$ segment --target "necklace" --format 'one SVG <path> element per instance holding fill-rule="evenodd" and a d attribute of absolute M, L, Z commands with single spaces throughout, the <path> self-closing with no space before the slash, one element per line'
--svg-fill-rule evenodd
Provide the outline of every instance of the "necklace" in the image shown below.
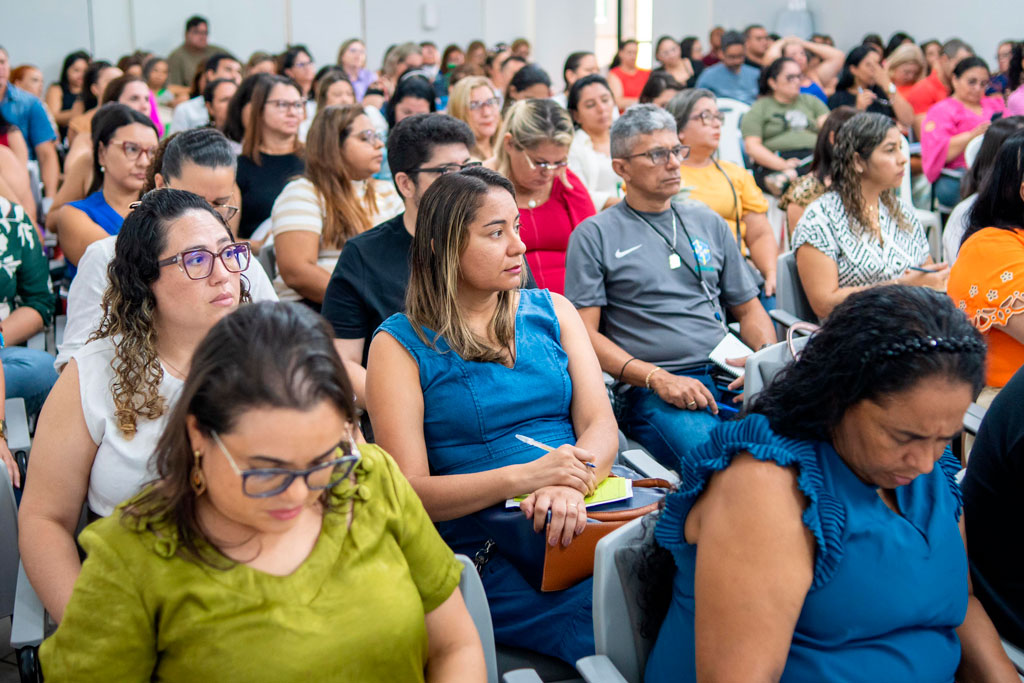
<path fill-rule="evenodd" d="M 175 366 L 168 360 L 164 357 L 159 357 L 160 361 L 166 365 L 178 375 L 183 380 L 187 377 L 187 373 L 183 372 Z"/>
<path fill-rule="evenodd" d="M 528 207 L 532 209 L 537 207 L 537 201 L 534 199 L 530 199 L 527 203 Z"/>

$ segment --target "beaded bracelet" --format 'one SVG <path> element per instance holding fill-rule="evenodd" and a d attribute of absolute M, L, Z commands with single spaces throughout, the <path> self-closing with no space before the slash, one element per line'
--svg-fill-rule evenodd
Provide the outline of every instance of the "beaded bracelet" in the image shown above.
<path fill-rule="evenodd" d="M 645 387 L 649 390 L 651 389 L 650 382 L 651 377 L 658 371 L 663 369 L 657 366 L 656 366 L 653 370 L 648 373 L 645 379 Z"/>

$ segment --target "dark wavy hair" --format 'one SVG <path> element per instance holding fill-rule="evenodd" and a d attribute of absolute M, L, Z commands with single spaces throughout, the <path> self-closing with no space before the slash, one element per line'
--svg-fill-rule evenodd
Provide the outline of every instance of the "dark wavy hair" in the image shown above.
<path fill-rule="evenodd" d="M 906 32 L 898 31 L 891 35 L 890 39 L 886 45 L 882 56 L 885 60 L 902 44 L 907 41 L 914 43 L 914 39 L 908 34 Z"/>
<path fill-rule="evenodd" d="M 1024 74 L 1024 42 L 1014 42 L 1013 45 L 1010 64 L 1007 71 L 1008 89 L 1010 91 L 1016 90 L 1022 83 Z"/>
<path fill-rule="evenodd" d="M 831 184 L 830 190 L 838 194 L 850 219 L 849 228 L 856 234 L 870 225 L 861 190 L 861 178 L 855 167 L 856 157 L 866 164 L 875 149 L 881 145 L 889 131 L 896 127 L 896 123 L 889 117 L 883 114 L 860 112 L 851 118 L 840 128 L 835 137 L 834 154 L 830 170 Z M 910 231 L 913 226 L 904 214 L 897 190 L 893 188 L 883 191 L 880 196 L 880 201 L 902 231 Z"/>
<path fill-rule="evenodd" d="M 258 85 L 267 80 L 273 78 L 273 74 L 260 73 L 251 75 L 243 79 L 238 89 L 229 102 L 227 114 L 223 132 L 228 139 L 238 143 L 243 142 L 246 125 L 242 118 L 242 111 L 246 104 L 249 104 Z"/>
<path fill-rule="evenodd" d="M 91 58 L 89 54 L 83 50 L 79 50 L 68 54 L 65 58 L 62 64 L 59 81 L 62 90 L 68 90 L 70 87 L 67 72 L 77 61 L 84 60 L 87 65 L 91 62 Z"/>
<path fill-rule="evenodd" d="M 759 96 L 771 96 L 773 92 L 768 80 L 776 80 L 786 62 L 797 64 L 793 59 L 786 57 L 780 57 L 774 61 L 762 71 L 758 82 Z"/>
<path fill-rule="evenodd" d="M 976 232 L 989 227 L 1013 231 L 1021 230 L 1024 226 L 1024 201 L 1021 197 L 1020 187 L 1024 181 L 1024 132 L 1018 132 L 1007 138 L 1000 148 L 994 164 L 979 191 L 978 196 L 970 213 L 967 228 L 962 239 L 961 245 Z"/>
<path fill-rule="evenodd" d="M 811 338 L 797 361 L 784 368 L 767 388 L 754 398 L 748 412 L 766 415 L 773 431 L 789 438 L 808 440 L 829 441 L 846 412 L 861 401 L 878 399 L 906 391 L 924 379 L 937 376 L 970 385 L 975 396 L 981 390 L 984 380 L 986 346 L 980 334 L 947 295 L 922 287 L 887 285 L 854 293 L 836 307 L 820 329 Z"/>
<path fill-rule="evenodd" d="M 134 124 L 139 124 L 150 127 L 159 138 L 155 124 L 148 116 L 115 101 L 103 105 L 96 111 L 91 124 L 91 132 L 93 167 L 92 182 L 87 194 L 92 194 L 101 188 L 104 180 L 104 172 L 100 164 L 99 151 L 100 145 L 107 146 L 120 128 Z"/>
<path fill-rule="evenodd" d="M 255 408 L 311 409 L 326 400 L 352 424 L 356 419 L 351 383 L 332 343 L 333 335 L 325 320 L 304 305 L 281 302 L 264 302 L 240 308 L 216 323 L 196 349 L 185 384 L 154 452 L 158 479 L 143 494 L 123 510 L 122 521 L 135 529 L 163 520 L 177 527 L 180 557 L 224 570 L 236 564 L 214 547 L 195 515 L 197 498 L 189 480 L 194 461 L 193 449 L 188 435 L 187 420 L 193 417 L 204 435 L 231 433 L 241 415 Z M 325 511 L 335 507 L 330 488 L 319 496 Z"/>
<path fill-rule="evenodd" d="M 1012 135 L 1024 130 L 1024 116 L 1010 116 L 1001 118 L 993 122 L 984 134 L 980 148 L 974 161 L 963 177 L 961 184 L 961 199 L 965 199 L 979 191 L 985 186 L 987 177 L 994 165 L 1002 144 Z"/>
<path fill-rule="evenodd" d="M 233 240 L 232 232 L 219 213 L 203 198 L 190 192 L 171 189 L 159 189 L 148 193 L 126 217 L 115 245 L 115 254 L 107 269 L 109 284 L 103 296 L 103 319 L 89 340 L 111 337 L 115 351 L 112 367 L 114 374 L 111 390 L 119 430 L 129 439 L 135 434 L 138 418 L 155 420 L 164 414 L 166 407 L 164 399 L 158 392 L 164 374 L 156 352 L 157 335 L 154 323 L 158 304 L 151 288 L 162 272 L 157 260 L 167 244 L 167 232 L 171 224 L 187 212 L 195 211 L 210 213 Z M 244 275 L 241 279 L 240 302 L 250 302 L 248 282 Z"/>
<path fill-rule="evenodd" d="M 813 155 L 813 159 L 809 169 L 810 173 L 815 175 L 823 184 L 830 176 L 834 152 L 835 136 L 845 123 L 859 112 L 855 108 L 848 106 L 840 106 L 833 110 L 826 119 L 818 135 Z"/>
<path fill-rule="evenodd" d="M 859 67 L 865 58 L 876 51 L 866 45 L 860 45 L 855 47 L 848 53 L 841 71 L 836 89 L 838 91 L 849 90 L 855 83 L 855 79 L 850 67 Z"/>

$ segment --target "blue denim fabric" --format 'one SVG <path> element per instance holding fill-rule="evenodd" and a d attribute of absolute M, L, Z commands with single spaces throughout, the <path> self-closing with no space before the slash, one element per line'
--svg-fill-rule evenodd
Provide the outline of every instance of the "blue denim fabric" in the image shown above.
<path fill-rule="evenodd" d="M 676 376 L 685 376 L 700 380 L 711 392 L 718 404 L 727 406 L 717 417 L 708 410 L 692 410 L 678 408 L 662 400 L 654 391 L 641 387 L 631 387 L 620 394 L 620 410 L 619 423 L 626 435 L 640 444 L 657 460 L 666 467 L 682 473 L 688 469 L 687 464 L 692 462 L 691 455 L 696 447 L 704 443 L 712 429 L 734 413 L 728 409 L 734 407 L 730 399 L 723 397 L 723 392 L 717 388 L 710 374 L 713 365 L 708 364 L 688 371 L 675 372 Z"/>
<path fill-rule="evenodd" d="M 38 413 L 57 378 L 57 374 L 53 366 L 53 356 L 43 351 L 16 346 L 0 349 L 0 361 L 3 365 L 6 398 L 20 397 L 25 400 L 27 414 L 31 416 Z"/>

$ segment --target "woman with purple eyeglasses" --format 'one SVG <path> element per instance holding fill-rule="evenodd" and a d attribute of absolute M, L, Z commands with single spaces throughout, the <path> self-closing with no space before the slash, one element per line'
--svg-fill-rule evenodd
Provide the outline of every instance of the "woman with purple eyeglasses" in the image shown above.
<path fill-rule="evenodd" d="M 148 193 L 128 215 L 119 234 L 109 272 L 109 285 L 103 297 L 104 317 L 87 344 L 74 353 L 44 404 L 36 431 L 30 469 L 19 515 L 21 554 L 29 578 L 48 612 L 59 623 L 81 567 L 74 534 L 85 502 L 91 519 L 110 515 L 118 503 L 136 493 L 153 476 L 151 457 L 168 415 L 177 400 L 195 348 L 216 322 L 250 299 L 248 281 L 243 275 L 251 260 L 248 244 L 236 242 L 220 214 L 197 194 L 163 188 Z"/>

